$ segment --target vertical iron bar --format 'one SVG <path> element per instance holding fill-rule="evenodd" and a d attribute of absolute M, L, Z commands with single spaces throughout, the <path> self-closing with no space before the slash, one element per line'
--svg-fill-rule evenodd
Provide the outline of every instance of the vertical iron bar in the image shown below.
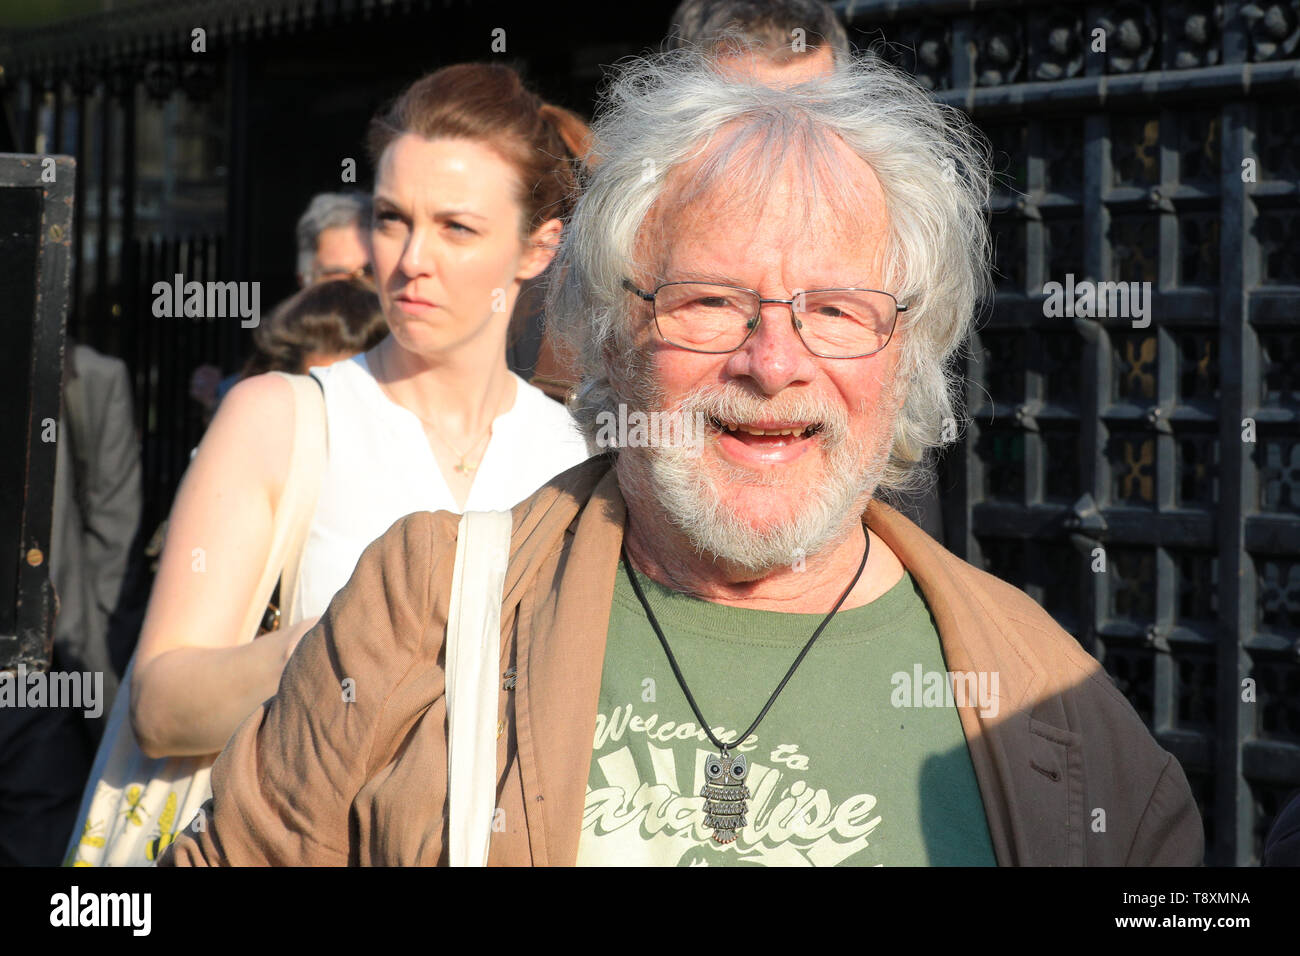
<path fill-rule="evenodd" d="M 1259 257 L 1251 237 L 1255 216 L 1241 173 L 1243 159 L 1254 154 L 1248 148 L 1249 115 L 1245 104 L 1237 101 L 1222 108 L 1219 334 L 1221 371 L 1220 423 L 1221 479 L 1218 530 L 1220 616 L 1216 660 L 1220 683 L 1217 689 L 1221 718 L 1216 741 L 1216 841 L 1212 863 L 1219 865 L 1246 865 L 1252 855 L 1253 800 L 1243 774 L 1242 747 L 1254 729 L 1254 704 L 1242 701 L 1241 680 L 1252 672 L 1251 660 L 1240 644 L 1252 630 L 1251 607 L 1242 597 L 1253 569 L 1245 558 L 1244 534 L 1248 460 L 1240 432 L 1247 409 L 1243 378 L 1248 290 L 1258 277 L 1251 272 Z"/>

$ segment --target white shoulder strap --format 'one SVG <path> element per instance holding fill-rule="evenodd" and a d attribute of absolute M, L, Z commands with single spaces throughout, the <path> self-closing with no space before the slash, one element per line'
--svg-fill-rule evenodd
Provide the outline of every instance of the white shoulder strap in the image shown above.
<path fill-rule="evenodd" d="M 496 800 L 497 721 L 500 679 L 500 619 L 512 524 L 511 512 L 464 512 L 459 527 L 447 632 L 445 691 L 448 720 L 449 863 L 453 866 L 486 866 Z"/>
<path fill-rule="evenodd" d="M 253 600 L 248 607 L 239 633 L 243 641 L 254 640 L 277 580 L 283 580 L 280 604 L 283 624 L 296 623 L 297 583 L 302 551 L 314 512 L 327 456 L 327 430 L 322 392 L 315 379 L 273 371 L 289 382 L 293 396 L 294 420 L 292 435 L 286 436 L 291 449 L 284 486 L 275 508 L 271 540 L 266 561 Z"/>
<path fill-rule="evenodd" d="M 293 495 L 293 512 L 288 525 L 291 530 L 281 576 L 280 605 L 283 626 L 291 626 L 302 618 L 302 595 L 299 587 L 302 559 L 309 528 L 314 517 L 324 473 L 328 463 L 328 425 L 322 383 L 314 375 L 284 375 L 289 382 L 295 395 L 295 453 L 293 466 L 286 481 L 286 491 Z"/>

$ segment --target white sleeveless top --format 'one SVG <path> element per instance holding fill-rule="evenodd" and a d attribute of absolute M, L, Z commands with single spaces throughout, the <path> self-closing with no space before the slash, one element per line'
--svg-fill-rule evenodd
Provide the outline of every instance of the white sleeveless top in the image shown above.
<path fill-rule="evenodd" d="M 413 413 L 389 399 L 372 376 L 363 353 L 348 360 L 310 370 L 323 385 L 330 456 L 322 479 L 316 511 L 308 532 L 301 563 L 300 589 L 303 618 L 323 614 L 334 594 L 347 583 L 364 549 L 400 518 L 418 511 L 461 511 L 438 466 L 421 422 Z M 478 466 L 466 505 L 467 510 L 508 510 L 557 475 L 589 458 L 586 443 L 567 409 L 516 375 L 517 392 L 513 408 L 495 418 L 489 442 Z"/>

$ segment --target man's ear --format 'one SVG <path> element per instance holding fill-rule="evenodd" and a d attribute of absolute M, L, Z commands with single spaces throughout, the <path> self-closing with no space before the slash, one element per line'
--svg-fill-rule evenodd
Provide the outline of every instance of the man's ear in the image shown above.
<path fill-rule="evenodd" d="M 529 248 L 521 259 L 517 278 L 522 281 L 537 278 L 550 264 L 558 250 L 563 227 L 561 221 L 557 218 L 547 221 L 534 230 L 529 240 Z"/>

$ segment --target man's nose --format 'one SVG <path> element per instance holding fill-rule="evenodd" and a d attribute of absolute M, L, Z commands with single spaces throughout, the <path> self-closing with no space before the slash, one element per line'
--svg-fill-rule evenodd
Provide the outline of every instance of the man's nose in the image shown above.
<path fill-rule="evenodd" d="M 766 394 L 773 395 L 793 384 L 810 382 L 817 372 L 814 358 L 803 343 L 793 325 L 791 306 L 777 303 L 763 304 L 759 324 L 740 349 L 731 354 L 727 372 L 734 376 L 751 378 Z"/>

